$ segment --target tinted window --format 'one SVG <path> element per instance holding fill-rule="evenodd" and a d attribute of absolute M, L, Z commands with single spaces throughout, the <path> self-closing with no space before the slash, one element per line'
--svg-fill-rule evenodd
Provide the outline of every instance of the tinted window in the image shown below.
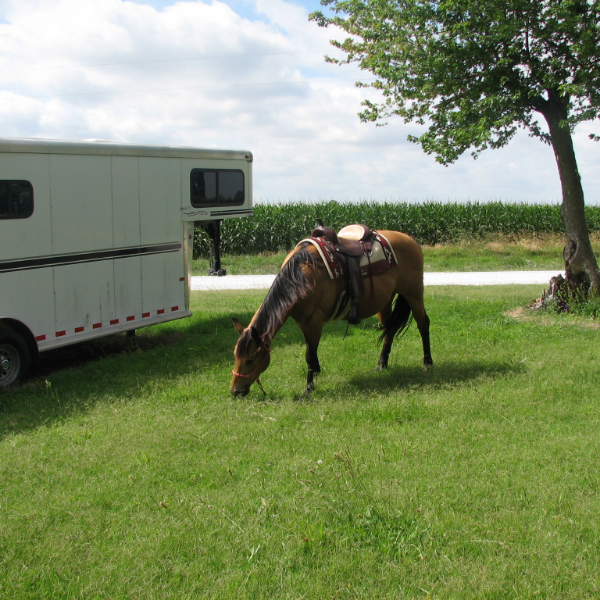
<path fill-rule="evenodd" d="M 222 170 L 194 169 L 191 173 L 191 202 L 193 206 L 217 205 L 241 205 L 244 201 L 244 175 L 242 171 L 236 170 Z"/>
<path fill-rule="evenodd" d="M 27 181 L 17 180 L 0 180 L 0 219 L 5 219 L 28 218 L 33 212 L 33 189 L 31 183 Z"/>

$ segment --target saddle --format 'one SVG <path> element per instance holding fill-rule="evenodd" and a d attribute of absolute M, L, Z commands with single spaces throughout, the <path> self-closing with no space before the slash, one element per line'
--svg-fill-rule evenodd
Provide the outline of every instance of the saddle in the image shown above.
<path fill-rule="evenodd" d="M 346 273 L 347 287 L 350 299 L 350 308 L 347 319 L 350 324 L 357 325 L 361 320 L 358 309 L 359 300 L 364 295 L 365 287 L 360 265 L 360 260 L 363 255 L 370 256 L 375 239 L 375 234 L 368 226 L 360 224 L 349 225 L 343 228 L 336 234 L 332 228 L 324 226 L 322 219 L 317 219 L 318 226 L 313 230 L 311 237 L 322 237 L 331 242 L 335 249 L 337 257 Z"/>

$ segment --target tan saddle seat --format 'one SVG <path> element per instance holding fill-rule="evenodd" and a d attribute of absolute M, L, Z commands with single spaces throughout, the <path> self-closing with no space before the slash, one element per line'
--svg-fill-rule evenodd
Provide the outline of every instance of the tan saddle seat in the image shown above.
<path fill-rule="evenodd" d="M 318 218 L 318 227 L 314 229 L 310 236 L 315 237 L 322 237 L 330 241 L 335 247 L 337 251 L 353 257 L 359 256 L 371 250 L 374 234 L 368 226 L 360 224 L 354 224 L 343 227 L 337 234 L 332 228 L 324 226 L 321 220 Z"/>
<path fill-rule="evenodd" d="M 345 254 L 354 257 L 360 256 L 366 252 L 370 252 L 372 245 L 374 235 L 368 226 L 360 224 L 354 224 L 343 227 L 337 234 L 337 249 Z"/>

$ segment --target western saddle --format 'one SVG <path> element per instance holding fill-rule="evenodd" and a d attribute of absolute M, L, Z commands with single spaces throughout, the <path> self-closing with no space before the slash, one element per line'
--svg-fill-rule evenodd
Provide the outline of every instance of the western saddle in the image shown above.
<path fill-rule="evenodd" d="M 363 296 L 365 288 L 360 266 L 360 260 L 362 255 L 370 256 L 375 235 L 366 225 L 358 224 L 349 225 L 343 228 L 337 233 L 331 228 L 324 225 L 321 219 L 317 219 L 318 226 L 311 232 L 311 237 L 322 237 L 331 242 L 336 251 L 337 256 L 346 274 L 347 286 L 350 299 L 350 308 L 347 319 L 350 324 L 357 325 L 361 320 L 358 309 L 359 299 Z"/>

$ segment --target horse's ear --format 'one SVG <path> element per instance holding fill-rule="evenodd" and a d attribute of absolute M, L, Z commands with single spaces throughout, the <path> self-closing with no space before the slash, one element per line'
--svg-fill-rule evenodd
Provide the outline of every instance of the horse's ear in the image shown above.
<path fill-rule="evenodd" d="M 232 318 L 233 323 L 235 328 L 238 332 L 240 335 L 244 332 L 244 328 L 241 324 L 238 319 L 234 318 Z"/>
<path fill-rule="evenodd" d="M 259 335 L 258 332 L 254 326 L 250 326 L 250 333 L 253 340 L 259 345 L 261 345 L 261 340 Z"/>

